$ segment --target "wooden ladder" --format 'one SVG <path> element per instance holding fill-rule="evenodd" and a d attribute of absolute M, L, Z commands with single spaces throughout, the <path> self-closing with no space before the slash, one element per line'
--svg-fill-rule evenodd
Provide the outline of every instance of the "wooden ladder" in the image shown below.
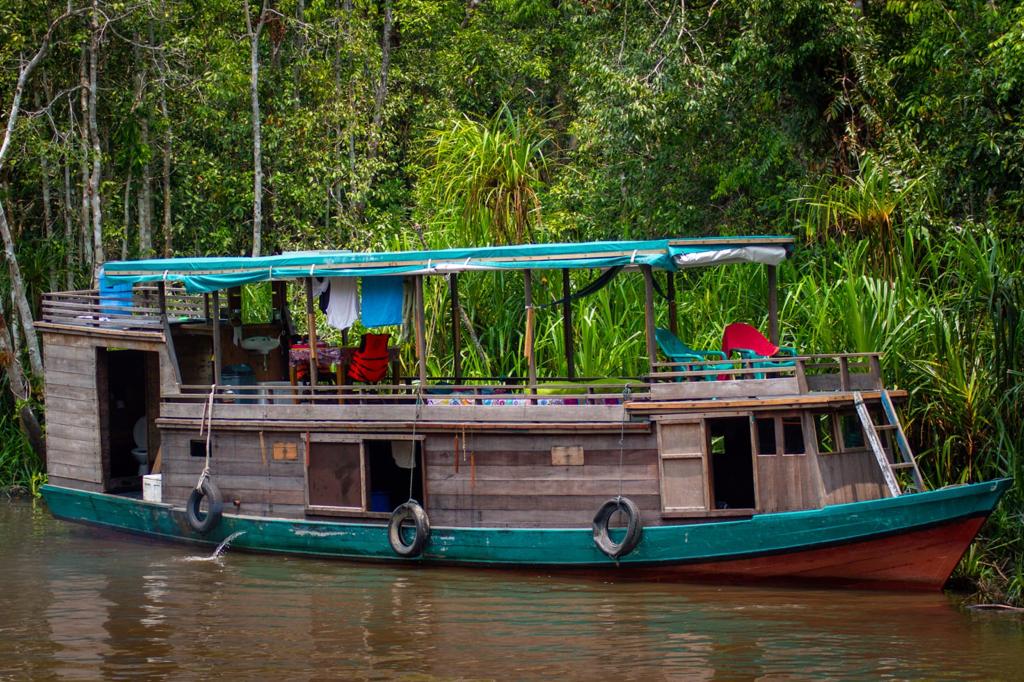
<path fill-rule="evenodd" d="M 874 423 L 859 391 L 853 392 L 854 404 L 870 447 L 874 454 L 886 484 L 892 496 L 896 497 L 902 494 L 896 475 L 896 471 L 906 469 L 911 471 L 913 482 L 908 488 L 913 488 L 920 492 L 925 490 L 923 479 L 903 430 L 888 392 L 883 389 L 880 393 L 880 400 L 887 423 L 881 424 Z M 891 431 L 901 456 L 901 461 L 895 463 L 890 460 L 881 440 L 880 432 Z"/>

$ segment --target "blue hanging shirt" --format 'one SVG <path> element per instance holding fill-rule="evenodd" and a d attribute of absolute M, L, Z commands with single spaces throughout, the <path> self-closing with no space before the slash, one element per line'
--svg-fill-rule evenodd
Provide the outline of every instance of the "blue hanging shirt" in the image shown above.
<path fill-rule="evenodd" d="M 404 277 L 399 276 L 362 277 L 361 310 L 361 319 L 363 326 L 370 328 L 382 326 L 402 324 L 403 295 Z"/>

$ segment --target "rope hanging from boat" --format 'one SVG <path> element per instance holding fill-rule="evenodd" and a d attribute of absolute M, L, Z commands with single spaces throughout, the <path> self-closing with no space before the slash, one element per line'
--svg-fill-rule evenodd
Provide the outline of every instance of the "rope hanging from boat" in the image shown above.
<path fill-rule="evenodd" d="M 417 390 L 416 407 L 414 414 L 412 429 L 412 450 L 409 480 L 409 489 L 407 502 L 414 502 L 413 494 L 414 486 L 414 478 L 416 470 L 416 462 L 417 446 L 416 433 L 418 421 L 420 416 L 423 402 L 422 397 L 423 386 L 419 385 Z"/>
<path fill-rule="evenodd" d="M 210 459 L 213 411 L 214 400 L 217 388 L 217 384 L 211 384 L 211 390 L 205 403 L 200 426 L 200 434 L 201 438 L 205 434 L 205 455 L 204 468 L 195 487 L 196 490 L 201 490 L 204 482 L 210 477 Z"/>
<path fill-rule="evenodd" d="M 190 527 L 199 534 L 204 535 L 216 527 L 222 517 L 223 502 L 220 490 L 214 483 L 210 475 L 210 463 L 213 408 L 217 385 L 212 383 L 210 392 L 205 404 L 200 426 L 200 436 L 206 434 L 204 467 L 195 488 L 190 494 L 185 506 L 186 519 Z M 208 501 L 208 510 L 204 515 L 201 510 L 201 503 L 204 498 Z"/>
<path fill-rule="evenodd" d="M 619 451 L 619 459 L 618 474 L 619 480 L 618 499 L 622 500 L 623 488 L 624 447 L 624 428 L 627 416 L 625 405 L 631 394 L 631 390 L 628 384 L 623 388 L 622 399 L 623 410 L 622 419 L 620 423 Z"/>

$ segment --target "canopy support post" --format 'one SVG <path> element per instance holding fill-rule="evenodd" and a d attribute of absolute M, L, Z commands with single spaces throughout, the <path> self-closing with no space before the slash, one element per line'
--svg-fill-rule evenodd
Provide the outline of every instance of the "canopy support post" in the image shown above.
<path fill-rule="evenodd" d="M 309 353 L 310 383 L 311 395 L 315 392 L 315 388 L 318 383 L 318 364 L 317 339 L 315 313 L 313 303 L 313 278 L 308 276 L 305 280 L 305 291 L 307 323 Z"/>
<path fill-rule="evenodd" d="M 678 337 L 678 322 L 675 279 L 675 273 L 670 271 L 667 274 L 666 293 L 668 300 L 668 319 L 670 331 Z"/>
<path fill-rule="evenodd" d="M 524 292 L 526 311 L 526 324 L 524 344 L 524 352 L 527 358 L 528 370 L 528 383 L 531 394 L 536 392 L 536 368 L 534 350 L 534 314 L 532 290 L 532 271 L 528 269 L 524 271 Z"/>
<path fill-rule="evenodd" d="M 212 293 L 212 331 L 214 363 L 214 372 L 213 383 L 217 385 L 221 384 L 222 370 L 221 327 L 220 322 L 220 312 L 219 291 L 215 289 Z"/>
<path fill-rule="evenodd" d="M 460 307 L 459 302 L 458 279 L 458 274 L 453 272 L 449 276 L 449 284 L 451 303 L 452 343 L 453 343 L 453 370 L 454 380 L 456 384 L 460 384 L 462 380 L 461 359 L 461 328 L 459 312 Z"/>
<path fill-rule="evenodd" d="M 426 357 L 425 334 L 425 321 L 423 279 L 423 275 L 416 275 L 414 279 L 415 335 L 416 351 L 420 391 L 425 390 L 426 380 Z"/>
<path fill-rule="evenodd" d="M 776 347 L 779 343 L 778 312 L 777 281 L 777 266 L 773 265 L 767 265 L 768 305 L 769 327 L 769 339 Z"/>
<path fill-rule="evenodd" d="M 652 269 L 650 265 L 642 265 L 641 268 L 644 278 L 645 290 L 645 327 L 646 347 L 649 364 L 649 372 L 652 378 L 654 374 L 654 363 L 656 362 L 655 331 L 654 297 L 653 274 Z"/>
<path fill-rule="evenodd" d="M 567 378 L 571 380 L 575 378 L 574 341 L 573 337 L 571 291 L 570 273 L 568 268 L 562 268 L 562 279 L 563 301 L 562 305 L 563 325 L 563 333 L 566 359 L 567 363 Z"/>

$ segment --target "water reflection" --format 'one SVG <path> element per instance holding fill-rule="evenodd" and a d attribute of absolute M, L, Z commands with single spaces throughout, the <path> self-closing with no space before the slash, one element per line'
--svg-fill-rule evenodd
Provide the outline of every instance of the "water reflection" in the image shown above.
<path fill-rule="evenodd" d="M 207 676 L 390 679 L 400 675 L 424 679 L 536 678 L 540 677 L 713 680 L 786 677 L 1013 678 L 1024 664 L 1024 629 L 1018 616 L 963 611 L 948 596 L 680 585 L 634 582 L 615 584 L 557 575 L 464 570 L 426 570 L 228 553 L 219 561 L 187 561 L 194 548 L 156 543 L 53 521 L 26 504 L 0 505 L 0 546 L 5 547 L 0 605 L 0 677 L 138 677 L 189 679 Z"/>

